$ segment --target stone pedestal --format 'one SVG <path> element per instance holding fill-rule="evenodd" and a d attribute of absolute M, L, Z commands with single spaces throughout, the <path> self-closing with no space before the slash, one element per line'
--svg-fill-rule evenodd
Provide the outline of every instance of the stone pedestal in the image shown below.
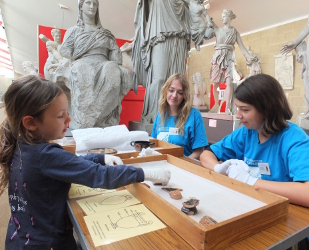
<path fill-rule="evenodd" d="M 146 124 L 146 125 L 142 123 L 139 121 L 129 121 L 129 125 L 128 127 L 129 131 L 145 131 L 150 135 L 151 135 L 153 126 L 153 124 Z"/>

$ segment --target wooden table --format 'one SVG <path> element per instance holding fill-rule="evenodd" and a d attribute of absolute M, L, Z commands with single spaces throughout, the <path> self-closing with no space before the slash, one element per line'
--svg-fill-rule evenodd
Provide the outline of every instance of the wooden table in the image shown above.
<path fill-rule="evenodd" d="M 120 250 L 124 249 L 128 250 L 147 249 L 194 249 L 169 227 L 149 233 L 117 242 L 107 245 L 95 248 L 88 230 L 83 218 L 85 214 L 76 201 L 76 199 L 72 199 L 68 201 L 69 215 L 80 242 L 84 250 L 89 249 Z M 287 220 L 277 224 L 271 227 L 230 246 L 224 249 L 267 249 L 282 250 L 292 246 L 309 235 L 309 209 L 291 204 L 289 206 L 289 211 Z"/>
<path fill-rule="evenodd" d="M 71 199 L 67 201 L 68 207 L 68 212 L 80 242 L 84 250 L 89 249 L 120 250 L 124 249 L 128 250 L 149 249 L 194 249 L 168 226 L 166 228 L 142 235 L 106 245 L 95 248 L 87 227 L 83 218 L 85 214 L 76 201 L 78 199 Z M 287 220 L 279 223 L 227 247 L 226 249 L 268 249 L 279 250 L 286 249 L 292 246 L 309 235 L 309 208 L 299 206 L 291 204 L 290 203 Z M 196 164 L 201 165 L 198 161 L 193 160 L 183 157 L 185 159 Z"/>

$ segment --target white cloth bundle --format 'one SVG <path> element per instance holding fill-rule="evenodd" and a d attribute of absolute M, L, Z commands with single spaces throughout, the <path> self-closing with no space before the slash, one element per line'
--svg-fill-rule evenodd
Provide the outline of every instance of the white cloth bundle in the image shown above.
<path fill-rule="evenodd" d="M 129 131 L 125 125 L 117 125 L 115 126 L 107 127 L 103 129 L 101 128 L 97 128 L 77 129 L 72 131 L 72 134 L 76 143 L 76 154 L 81 155 L 86 154 L 88 150 L 98 148 L 113 148 L 118 151 L 131 151 L 135 150 L 130 144 L 131 141 L 149 141 L 149 134 L 145 131 Z"/>

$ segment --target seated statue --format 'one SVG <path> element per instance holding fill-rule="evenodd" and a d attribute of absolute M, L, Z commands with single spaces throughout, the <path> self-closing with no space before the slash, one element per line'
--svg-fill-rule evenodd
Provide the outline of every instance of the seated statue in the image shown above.
<path fill-rule="evenodd" d="M 71 96 L 71 106 L 72 110 L 70 114 L 75 124 L 74 129 L 80 128 L 103 127 L 117 125 L 120 119 L 121 105 L 122 99 L 133 86 L 132 77 L 128 70 L 119 65 L 122 63 L 121 52 L 112 33 L 108 30 L 102 27 L 99 17 L 98 7 L 99 3 L 98 0 L 91 0 L 91 4 L 85 0 L 80 0 L 78 5 L 79 9 L 77 24 L 66 31 L 64 39 L 59 51 L 62 56 L 70 60 L 68 73 L 64 68 L 68 65 L 60 63 L 55 73 L 56 77 L 54 81 L 58 82 L 60 78 L 70 90 Z"/>

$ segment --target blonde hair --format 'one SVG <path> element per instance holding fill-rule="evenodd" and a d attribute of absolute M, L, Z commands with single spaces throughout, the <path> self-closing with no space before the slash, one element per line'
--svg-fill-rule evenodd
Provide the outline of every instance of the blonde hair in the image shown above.
<path fill-rule="evenodd" d="M 178 113 L 175 118 L 176 127 L 179 128 L 180 133 L 183 134 L 184 132 L 184 126 L 189 116 L 192 106 L 191 97 L 191 93 L 189 83 L 186 77 L 180 73 L 176 73 L 168 78 L 161 90 L 161 93 L 159 101 L 159 107 L 161 122 L 160 126 L 164 127 L 165 122 L 168 117 L 169 117 L 168 110 L 169 105 L 167 101 L 167 93 L 171 84 L 174 80 L 179 80 L 182 86 L 183 92 L 183 100 L 180 104 L 178 108 Z"/>
<path fill-rule="evenodd" d="M 21 139 L 25 142 L 31 145 L 44 141 L 44 138 L 39 137 L 24 127 L 22 122 L 22 118 L 28 115 L 38 119 L 42 121 L 44 112 L 54 99 L 63 93 L 59 86 L 52 82 L 38 77 L 34 75 L 27 75 L 20 78 L 12 83 L 4 95 L 4 101 L 7 117 L 2 124 L 0 128 L 0 196 L 8 185 L 9 175 L 9 171 L 15 148 L 18 144 L 18 140 Z"/>

